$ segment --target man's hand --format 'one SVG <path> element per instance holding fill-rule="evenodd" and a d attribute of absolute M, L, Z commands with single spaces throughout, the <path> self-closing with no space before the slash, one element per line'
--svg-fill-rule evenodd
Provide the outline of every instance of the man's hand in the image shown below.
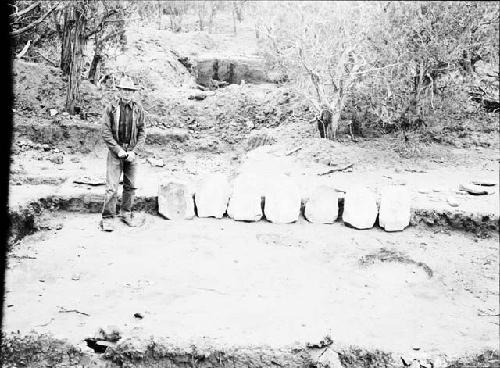
<path fill-rule="evenodd" d="M 127 158 L 129 155 L 125 150 L 121 149 L 118 153 L 118 157 L 121 159 Z"/>
<path fill-rule="evenodd" d="M 136 156 L 134 152 L 133 151 L 129 151 L 131 152 L 128 152 L 128 155 L 126 159 L 127 162 L 132 162 L 134 161 Z"/>

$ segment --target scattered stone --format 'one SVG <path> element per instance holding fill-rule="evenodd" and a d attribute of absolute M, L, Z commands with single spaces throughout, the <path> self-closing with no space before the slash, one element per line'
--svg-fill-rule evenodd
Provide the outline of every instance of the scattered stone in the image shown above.
<path fill-rule="evenodd" d="M 52 155 L 47 159 L 50 161 L 56 164 L 63 164 L 64 160 L 64 157 L 62 153 L 57 153 Z"/>
<path fill-rule="evenodd" d="M 148 157 L 150 158 L 147 158 L 147 162 L 149 162 L 152 166 L 163 167 L 165 165 L 163 160 L 161 159 L 156 159 L 152 157 Z"/>
<path fill-rule="evenodd" d="M 205 99 L 207 96 L 203 94 L 193 94 L 195 95 L 191 95 L 187 98 L 190 100 L 196 100 L 200 101 Z"/>
<path fill-rule="evenodd" d="M 336 221 L 338 217 L 338 193 L 336 189 L 326 186 L 320 186 L 313 191 L 309 199 L 305 205 L 304 217 L 310 222 L 315 223 L 332 223 Z"/>
<path fill-rule="evenodd" d="M 357 188 L 348 190 L 345 197 L 343 219 L 344 222 L 358 229 L 367 229 L 372 228 L 377 218 L 378 210 L 375 195 L 369 190 L 365 188 Z"/>
<path fill-rule="evenodd" d="M 102 341 L 115 342 L 119 341 L 121 338 L 121 334 L 120 330 L 116 327 L 112 326 L 109 326 L 104 329 L 103 328 L 99 328 L 95 335 L 94 339 L 98 341 Z"/>
<path fill-rule="evenodd" d="M 46 144 L 43 144 L 42 146 L 43 150 L 47 152 L 51 150 L 51 149 L 50 145 Z"/>
<path fill-rule="evenodd" d="M 55 109 L 50 109 L 49 112 L 51 117 L 52 117 L 58 114 L 58 111 Z"/>
<path fill-rule="evenodd" d="M 259 189 L 255 184 L 254 178 L 250 176 L 238 176 L 233 183 L 233 189 L 230 198 L 227 210 L 228 216 L 234 220 L 243 221 L 259 221 L 263 216 L 261 204 L 261 194 Z"/>
<path fill-rule="evenodd" d="M 472 184 L 482 186 L 495 186 L 496 184 L 497 183 L 493 180 L 483 179 L 477 179 L 472 181 Z"/>
<path fill-rule="evenodd" d="M 104 179 L 92 178 L 87 176 L 83 176 L 73 180 L 73 183 L 80 184 L 84 184 L 94 186 L 105 185 L 106 183 Z"/>
<path fill-rule="evenodd" d="M 456 198 L 451 196 L 447 198 L 447 201 L 450 206 L 454 207 L 458 207 L 459 205 L 459 204 Z"/>
<path fill-rule="evenodd" d="M 194 203 L 191 190 L 189 189 L 187 184 L 181 181 L 165 181 L 159 185 L 158 194 L 158 210 L 160 214 L 170 220 L 192 219 L 194 216 Z"/>
<path fill-rule="evenodd" d="M 295 183 L 285 176 L 280 176 L 271 181 L 265 193 L 265 204 L 264 211 L 266 219 L 274 223 L 291 223 L 297 221 L 300 214 L 301 200 L 299 189 Z"/>
<path fill-rule="evenodd" d="M 411 207 L 411 199 L 409 191 L 404 188 L 396 186 L 388 186 L 382 192 L 379 213 L 379 225 L 387 231 L 401 231 L 409 225 L 411 213 L 410 209 Z"/>
<path fill-rule="evenodd" d="M 495 193 L 495 191 L 491 189 L 483 187 L 483 186 L 472 184 L 460 184 L 459 186 L 459 190 L 462 191 L 468 192 L 469 194 L 476 195 L 487 195 Z"/>
<path fill-rule="evenodd" d="M 342 368 L 343 366 L 339 358 L 339 354 L 331 349 L 330 348 L 326 348 L 320 355 L 316 361 L 317 363 L 317 367 L 320 368 Z"/>
<path fill-rule="evenodd" d="M 211 91 L 201 91 L 194 93 L 189 96 L 188 97 L 189 100 L 195 100 L 200 101 L 205 99 L 206 97 L 215 95 L 215 92 Z"/>
<path fill-rule="evenodd" d="M 209 217 L 222 218 L 226 212 L 229 199 L 229 193 L 230 191 L 229 184 L 226 177 L 221 174 L 212 174 L 203 178 L 195 194 L 195 202 L 197 209 L 198 217 Z"/>
<path fill-rule="evenodd" d="M 142 314 L 140 313 L 134 313 L 134 317 L 138 319 L 142 319 L 144 318 Z"/>

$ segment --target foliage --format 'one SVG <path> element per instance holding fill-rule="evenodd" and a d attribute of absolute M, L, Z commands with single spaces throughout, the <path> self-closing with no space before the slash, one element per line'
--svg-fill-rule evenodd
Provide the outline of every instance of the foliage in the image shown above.
<path fill-rule="evenodd" d="M 375 24 L 369 39 L 372 55 L 376 57 L 376 64 L 379 68 L 396 62 L 397 68 L 383 69 L 378 73 L 372 74 L 364 86 L 359 86 L 357 98 L 370 100 L 369 106 L 383 127 L 387 126 L 392 129 L 406 127 L 416 128 L 424 123 L 429 123 L 436 111 L 450 108 L 456 95 L 466 89 L 469 83 L 474 64 L 481 59 L 491 62 L 498 62 L 498 23 L 498 5 L 484 3 L 448 2 L 425 2 L 403 3 L 392 2 L 384 4 L 383 15 Z"/>
<path fill-rule="evenodd" d="M 432 121 L 436 111 L 451 110 L 454 97 L 468 88 L 475 63 L 480 60 L 498 63 L 498 29 L 499 7 L 497 3 L 445 2 L 316 2 L 272 2 L 262 6 L 258 4 L 252 8 L 261 10 L 257 16 L 259 27 L 258 34 L 264 33 L 263 51 L 270 65 L 277 70 L 320 111 L 322 106 L 328 107 L 334 114 L 333 124 L 346 112 L 366 125 L 386 131 L 424 127 Z"/>

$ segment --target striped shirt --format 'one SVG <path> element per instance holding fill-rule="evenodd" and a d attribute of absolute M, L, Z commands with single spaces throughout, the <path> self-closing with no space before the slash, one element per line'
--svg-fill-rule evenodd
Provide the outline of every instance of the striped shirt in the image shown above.
<path fill-rule="evenodd" d="M 132 126 L 132 102 L 126 103 L 120 100 L 120 117 L 118 133 L 118 138 L 119 144 L 129 144 L 130 142 Z"/>

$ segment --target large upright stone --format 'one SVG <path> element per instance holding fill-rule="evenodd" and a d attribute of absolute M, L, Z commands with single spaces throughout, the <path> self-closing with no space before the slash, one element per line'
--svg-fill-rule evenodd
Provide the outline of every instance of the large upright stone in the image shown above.
<path fill-rule="evenodd" d="M 372 228 L 377 218 L 378 210 L 375 196 L 373 192 L 364 188 L 354 188 L 347 191 L 345 197 L 343 217 L 343 221 L 358 229 L 367 229 Z"/>
<path fill-rule="evenodd" d="M 230 188 L 226 177 L 221 174 L 211 174 L 203 178 L 198 186 L 195 195 L 195 200 L 198 217 L 209 217 L 222 218 L 226 212 L 228 204 Z"/>
<path fill-rule="evenodd" d="M 379 225 L 387 231 L 400 231 L 409 225 L 411 213 L 411 199 L 410 194 L 407 189 L 395 186 L 391 186 L 383 189 L 381 196 L 379 215 Z"/>
<path fill-rule="evenodd" d="M 266 219 L 274 223 L 291 223 L 297 221 L 300 214 L 301 199 L 299 190 L 296 184 L 287 177 L 285 176 L 275 176 L 269 183 L 265 191 L 265 202 L 264 211 Z"/>
<path fill-rule="evenodd" d="M 158 197 L 158 210 L 160 214 L 170 220 L 192 219 L 195 215 L 194 210 L 194 202 L 192 196 L 192 191 L 187 184 L 181 181 L 169 180 L 159 184 Z"/>
<path fill-rule="evenodd" d="M 261 197 L 261 191 L 256 182 L 257 176 L 243 175 L 236 178 L 233 182 L 233 187 L 228 206 L 227 211 L 229 217 L 235 220 L 244 221 L 258 221 L 262 218 Z"/>
<path fill-rule="evenodd" d="M 305 205 L 304 217 L 310 222 L 315 223 L 334 223 L 338 217 L 338 193 L 333 188 L 323 185 L 314 189 Z"/>

